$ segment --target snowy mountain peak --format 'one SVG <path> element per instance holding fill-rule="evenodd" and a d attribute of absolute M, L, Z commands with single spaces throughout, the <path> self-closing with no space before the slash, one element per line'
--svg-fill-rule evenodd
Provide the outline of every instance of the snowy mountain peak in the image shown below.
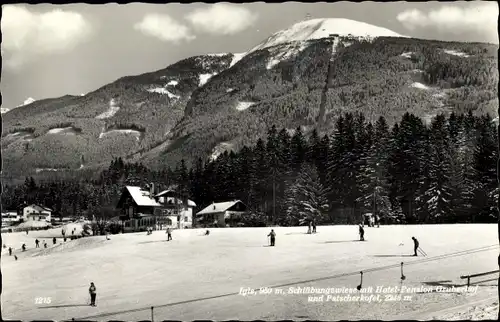
<path fill-rule="evenodd" d="M 252 49 L 250 52 L 285 43 L 297 41 L 304 41 L 316 39 L 326 38 L 332 35 L 363 37 L 407 37 L 385 28 L 353 20 L 341 18 L 324 18 L 320 19 L 313 19 L 299 22 L 286 29 L 277 32 L 272 35 L 265 41 Z"/>
<path fill-rule="evenodd" d="M 24 104 L 22 104 L 17 107 L 27 105 L 32 103 L 36 101 L 36 100 L 30 97 L 26 99 L 23 103 Z"/>

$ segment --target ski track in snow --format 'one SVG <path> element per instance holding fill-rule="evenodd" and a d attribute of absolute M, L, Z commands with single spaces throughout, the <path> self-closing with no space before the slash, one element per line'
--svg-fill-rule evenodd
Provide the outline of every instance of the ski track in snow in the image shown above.
<path fill-rule="evenodd" d="M 119 111 L 120 107 L 117 105 L 116 104 L 114 99 L 111 99 L 109 102 L 109 109 L 105 112 L 102 113 L 97 116 L 96 115 L 96 119 L 105 119 L 109 118 L 113 116 Z"/>
<path fill-rule="evenodd" d="M 498 250 L 497 224 L 404 225 L 364 229 L 367 242 L 359 243 L 357 225 L 318 226 L 318 234 L 306 235 L 307 227 L 272 227 L 277 234 L 276 248 L 267 247 L 267 235 L 271 228 L 210 228 L 210 236 L 202 236 L 204 229 L 186 229 L 173 231 L 173 241 L 166 243 L 165 231 L 155 231 L 151 236 L 144 233 L 110 235 L 110 241 L 104 236 L 87 237 L 51 245 L 51 236 L 60 236 L 61 228 L 25 233 L 2 234 L 3 243 L 13 247 L 19 258 L 17 262 L 2 249 L 3 299 L 2 315 L 7 319 L 30 320 L 138 320 L 151 318 L 150 306 L 154 306 L 154 319 L 211 320 L 228 320 L 236 316 L 242 320 L 281 320 L 286 319 L 335 320 L 353 320 L 402 319 L 409 314 L 411 319 L 417 319 L 435 311 L 438 318 L 443 310 L 472 307 L 473 303 L 497 295 L 496 282 L 480 283 L 477 293 L 463 294 L 433 292 L 429 293 L 409 293 L 412 301 L 384 301 L 385 294 L 381 294 L 382 302 L 346 302 L 308 303 L 308 295 L 320 296 L 321 294 L 288 294 L 289 288 L 346 288 L 355 290 L 360 281 L 359 271 L 365 271 L 363 289 L 371 287 L 436 287 L 436 283 L 444 285 L 463 284 L 460 275 L 497 269 L 495 260 Z M 287 295 L 266 295 L 244 296 L 239 293 L 241 287 L 259 288 L 263 286 L 282 289 Z M 399 257 L 413 253 L 410 236 L 416 236 L 429 257 Z M 98 290 L 97 309 L 87 306 L 89 281 L 94 281 Z M 34 238 L 49 241 L 49 249 L 34 249 Z M 33 304 L 34 298 L 41 295 L 52 300 L 52 304 Z M 463 251 L 494 245 L 490 250 L 472 253 Z M 400 281 L 400 261 L 404 263 L 405 282 Z M 30 275 L 45 283 L 26 283 Z M 20 252 L 21 243 L 26 243 L 28 251 Z M 197 299 L 221 296 L 203 301 Z M 158 307 L 170 303 L 178 303 L 165 307 Z M 158 280 L 162 283 L 144 283 Z M 247 261 L 256 257 L 258 261 Z"/>

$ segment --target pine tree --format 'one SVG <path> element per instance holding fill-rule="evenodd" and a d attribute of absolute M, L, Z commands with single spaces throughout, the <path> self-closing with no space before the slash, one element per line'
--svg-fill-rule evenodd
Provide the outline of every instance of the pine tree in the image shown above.
<path fill-rule="evenodd" d="M 449 152 L 451 143 L 449 139 L 445 116 L 441 114 L 435 117 L 431 125 L 430 136 L 428 167 L 428 173 L 426 179 L 427 188 L 425 192 L 425 196 L 427 201 L 427 207 L 426 211 L 428 216 L 427 223 L 429 219 L 434 222 L 438 221 L 442 222 L 447 216 L 452 216 L 451 208 L 452 190 L 450 187 L 450 171 L 451 165 Z"/>
<path fill-rule="evenodd" d="M 375 130 L 372 130 L 370 126 L 367 126 L 366 137 L 365 139 L 366 145 L 363 152 L 361 165 L 359 173 L 359 185 L 361 194 L 358 200 L 365 211 L 369 211 L 380 216 L 382 218 L 388 216 L 391 211 L 391 205 L 389 197 L 389 185 L 387 181 L 387 167 L 389 148 L 389 137 L 388 128 L 384 118 L 380 118 L 377 122 Z"/>
<path fill-rule="evenodd" d="M 477 186 L 475 192 L 475 207 L 480 215 L 487 217 L 489 217 L 492 204 L 492 198 L 497 187 L 496 181 L 497 179 L 496 169 L 497 165 L 498 151 L 496 142 L 498 138 L 491 121 L 491 117 L 488 115 L 481 117 L 477 124 L 477 135 L 476 148 L 474 152 L 474 175 Z"/>
<path fill-rule="evenodd" d="M 312 165 L 306 163 L 301 167 L 299 176 L 295 182 L 287 190 L 287 214 L 290 224 L 296 224 L 304 221 L 305 220 L 314 220 L 317 222 L 323 222 L 327 217 L 328 205 L 327 192 L 321 183 L 316 168 Z"/>
<path fill-rule="evenodd" d="M 307 143 L 303 134 L 300 125 L 295 131 L 291 139 L 291 146 L 290 144 L 291 152 L 291 165 L 295 175 L 297 174 L 306 158 L 306 152 L 308 148 Z"/>

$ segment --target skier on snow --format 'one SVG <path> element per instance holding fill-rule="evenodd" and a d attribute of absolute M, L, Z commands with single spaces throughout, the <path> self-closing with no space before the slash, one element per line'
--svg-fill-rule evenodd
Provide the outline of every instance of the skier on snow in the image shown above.
<path fill-rule="evenodd" d="M 412 237 L 412 239 L 414 243 L 414 255 L 412 256 L 418 256 L 417 251 L 419 247 L 419 241 L 414 237 Z"/>
<path fill-rule="evenodd" d="M 310 219 L 308 222 L 308 230 L 307 234 L 311 234 L 311 229 L 312 223 Z"/>
<path fill-rule="evenodd" d="M 270 237 L 270 246 L 275 246 L 275 238 L 276 234 L 273 229 L 272 229 L 270 233 L 269 232 L 268 237 Z"/>
<path fill-rule="evenodd" d="M 96 306 L 95 302 L 96 298 L 96 288 L 93 282 L 90 283 L 89 293 L 91 298 L 91 302 L 90 305 L 92 306 Z"/>
<path fill-rule="evenodd" d="M 12 249 L 10 246 L 8 250 L 9 252 L 9 256 L 13 255 L 12 254 Z"/>
<path fill-rule="evenodd" d="M 39 248 L 39 241 L 37 238 L 35 241 L 36 248 Z"/>
<path fill-rule="evenodd" d="M 364 229 L 362 225 L 360 223 L 359 228 L 360 241 L 364 241 Z"/>
<path fill-rule="evenodd" d="M 24 243 L 22 246 L 22 250 L 23 252 L 26 251 L 26 246 Z"/>
<path fill-rule="evenodd" d="M 316 223 L 315 219 L 313 219 L 312 224 L 313 231 L 311 232 L 316 233 Z"/>
<path fill-rule="evenodd" d="M 53 244 L 56 244 L 56 239 L 57 238 L 53 237 Z"/>
<path fill-rule="evenodd" d="M 166 232 L 167 234 L 167 241 L 168 241 L 172 240 L 171 229 L 172 228 L 167 228 Z"/>

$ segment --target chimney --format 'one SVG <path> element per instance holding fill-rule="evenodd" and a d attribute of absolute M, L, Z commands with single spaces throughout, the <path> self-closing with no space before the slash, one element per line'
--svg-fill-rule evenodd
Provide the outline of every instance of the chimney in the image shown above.
<path fill-rule="evenodd" d="M 150 186 L 150 197 L 153 198 L 154 196 L 155 191 L 154 188 L 154 183 L 151 183 Z"/>

